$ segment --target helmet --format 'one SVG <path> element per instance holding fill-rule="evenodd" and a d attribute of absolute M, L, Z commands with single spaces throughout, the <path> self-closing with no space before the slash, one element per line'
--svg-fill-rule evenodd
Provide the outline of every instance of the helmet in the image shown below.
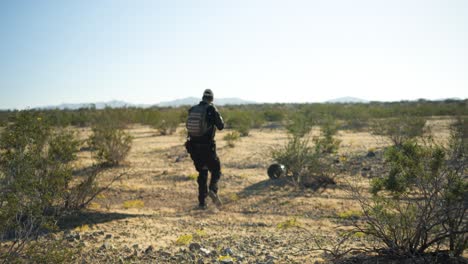
<path fill-rule="evenodd" d="M 267 172 L 270 179 L 277 179 L 284 176 L 285 174 L 285 166 L 281 164 L 276 163 L 271 165 L 270 165 Z"/>

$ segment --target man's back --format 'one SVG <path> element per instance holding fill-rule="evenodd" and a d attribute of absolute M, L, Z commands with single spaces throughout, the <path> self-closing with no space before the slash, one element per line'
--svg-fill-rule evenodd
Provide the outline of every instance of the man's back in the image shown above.
<path fill-rule="evenodd" d="M 208 127 L 207 131 L 204 135 L 200 136 L 190 136 L 190 141 L 197 143 L 210 143 L 216 141 L 214 140 L 216 129 L 222 130 L 224 127 L 224 122 L 221 115 L 213 104 L 203 101 L 201 101 L 197 106 L 201 105 L 206 106 L 206 122 Z M 189 109 L 189 114 L 193 110 L 195 106 Z"/>

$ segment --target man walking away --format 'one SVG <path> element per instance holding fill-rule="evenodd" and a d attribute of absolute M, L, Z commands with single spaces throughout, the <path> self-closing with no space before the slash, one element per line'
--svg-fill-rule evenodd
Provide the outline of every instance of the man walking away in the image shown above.
<path fill-rule="evenodd" d="M 216 128 L 220 130 L 224 129 L 224 123 L 221 116 L 213 104 L 213 93 L 210 89 L 206 89 L 203 94 L 202 100 L 198 105 L 192 106 L 189 110 L 186 126 L 188 133 L 188 139 L 185 145 L 187 150 L 190 155 L 199 174 L 197 179 L 199 190 L 199 209 L 206 209 L 207 207 L 205 200 L 209 195 L 217 207 L 221 207 L 222 203 L 218 196 L 218 182 L 221 176 L 221 168 L 220 161 L 216 152 L 215 136 Z M 211 174 L 209 186 L 207 186 L 208 176 L 208 170 Z"/>

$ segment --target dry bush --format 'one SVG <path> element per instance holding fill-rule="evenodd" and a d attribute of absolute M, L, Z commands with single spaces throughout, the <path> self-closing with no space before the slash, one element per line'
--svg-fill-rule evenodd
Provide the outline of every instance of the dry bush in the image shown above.
<path fill-rule="evenodd" d="M 89 140 L 90 147 L 94 150 L 95 155 L 98 160 L 104 164 L 112 166 L 120 164 L 126 157 L 130 151 L 133 138 L 126 132 L 119 128 L 111 124 L 108 123 L 96 124 L 92 129 L 94 131 Z"/>
<path fill-rule="evenodd" d="M 6 128 L 0 137 L 0 195 L 0 235 L 2 239 L 13 239 L 12 245 L 2 258 L 7 258 L 23 249 L 25 244 L 31 240 L 36 239 L 39 234 L 45 230 L 52 230 L 55 226 L 55 220 L 62 210 L 63 197 L 68 191 L 69 184 L 72 179 L 72 166 L 70 162 L 76 158 L 79 142 L 74 138 L 73 134 L 65 131 L 54 131 L 41 116 L 34 113 L 20 112 Z"/>
<path fill-rule="evenodd" d="M 338 126 L 336 121 L 331 118 L 327 118 L 321 122 L 321 136 L 314 138 L 314 142 L 318 152 L 329 154 L 332 154 L 337 152 L 339 148 L 341 141 L 335 138 L 335 136 L 338 130 Z"/>
<path fill-rule="evenodd" d="M 295 136 L 290 138 L 285 145 L 272 149 L 271 155 L 274 160 L 280 164 L 285 165 L 286 171 L 286 175 L 292 177 L 293 181 L 296 185 L 308 187 L 323 187 L 329 184 L 334 184 L 332 169 L 330 160 L 328 156 L 319 151 L 320 148 L 311 146 L 308 138 L 302 138 Z"/>
<path fill-rule="evenodd" d="M 231 148 L 235 147 L 235 141 L 236 143 L 239 139 L 240 141 L 240 136 L 239 132 L 235 131 L 233 131 L 228 133 L 222 138 L 227 142 L 227 146 L 231 147 Z"/>
<path fill-rule="evenodd" d="M 287 131 L 294 137 L 303 137 L 307 134 L 309 133 L 312 128 L 313 124 L 312 120 L 306 114 L 299 112 L 295 113 L 294 113 L 288 122 L 286 126 Z"/>
<path fill-rule="evenodd" d="M 386 160 L 390 173 L 372 182 L 372 197 L 365 197 L 357 187 L 353 189 L 354 198 L 358 200 L 362 208 L 363 213 L 362 222 L 355 223 L 358 230 L 375 238 L 384 247 L 376 250 L 390 255 L 405 256 L 413 256 L 423 254 L 429 251 L 449 250 L 451 256 L 460 256 L 468 245 L 468 231 L 467 204 L 468 184 L 466 180 L 467 166 L 466 160 L 459 157 L 466 157 L 466 150 L 459 145 L 464 141 L 459 139 L 459 127 L 452 128 L 452 143 L 448 149 L 434 144 L 419 144 L 413 141 L 407 141 L 392 147 L 386 153 Z M 458 153 L 457 160 L 453 160 L 454 149 Z"/>
<path fill-rule="evenodd" d="M 374 120 L 371 125 L 371 132 L 372 134 L 389 138 L 393 143 L 395 145 L 401 145 L 408 140 L 423 136 L 424 134 L 424 129 L 426 121 L 424 118 L 415 116 L 401 116 L 401 117 L 385 119 Z"/>
<path fill-rule="evenodd" d="M 157 129 L 161 135 L 172 135 L 176 130 L 180 123 L 184 120 L 184 115 L 182 114 L 186 112 L 182 112 L 175 109 L 170 109 L 168 110 L 160 112 L 160 116 L 153 126 L 153 127 Z"/>
<path fill-rule="evenodd" d="M 9 240 L 9 248 L 0 247 L 0 260 L 7 262 L 28 258 L 22 253 L 28 243 L 37 239 L 40 234 L 57 229 L 56 222 L 64 215 L 84 207 L 108 186 L 97 187 L 96 180 L 99 170 L 86 174 L 82 177 L 84 180 L 75 184 L 73 177 L 73 167 L 72 163 L 76 158 L 80 143 L 71 132 L 64 130 L 55 130 L 39 115 L 33 112 L 20 112 L 5 129 L 0 136 L 0 245 Z"/>

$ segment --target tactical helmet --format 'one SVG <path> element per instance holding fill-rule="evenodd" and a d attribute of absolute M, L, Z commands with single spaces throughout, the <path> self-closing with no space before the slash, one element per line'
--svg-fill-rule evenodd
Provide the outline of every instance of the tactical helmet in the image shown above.
<path fill-rule="evenodd" d="M 206 89 L 203 94 L 203 97 L 213 97 L 213 93 L 211 89 Z"/>
<path fill-rule="evenodd" d="M 285 174 L 285 166 L 281 164 L 276 163 L 271 165 L 270 165 L 267 172 L 270 179 L 277 179 L 284 176 Z"/>

